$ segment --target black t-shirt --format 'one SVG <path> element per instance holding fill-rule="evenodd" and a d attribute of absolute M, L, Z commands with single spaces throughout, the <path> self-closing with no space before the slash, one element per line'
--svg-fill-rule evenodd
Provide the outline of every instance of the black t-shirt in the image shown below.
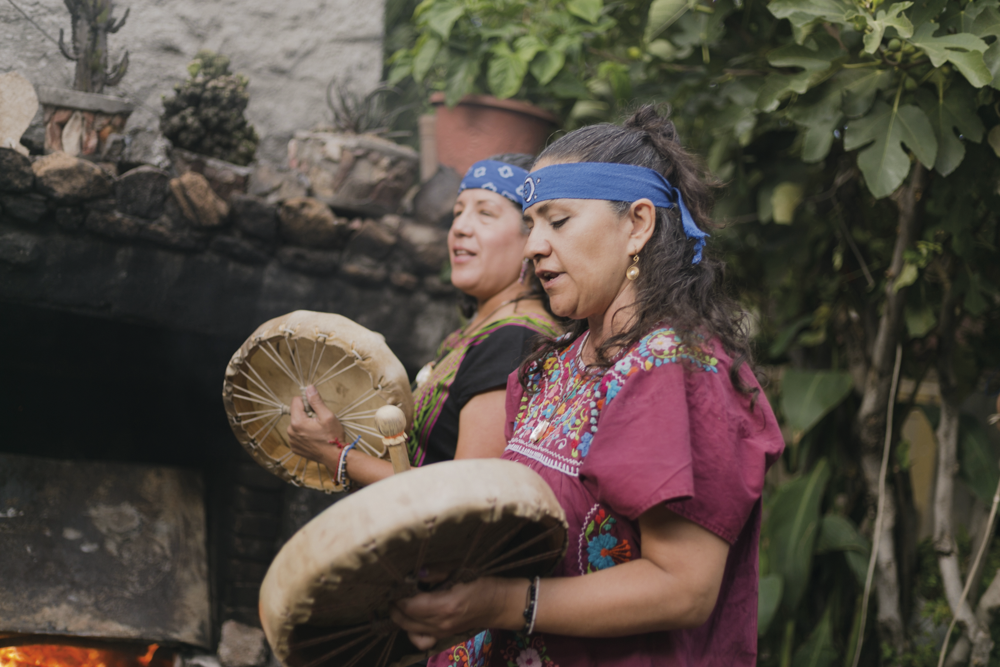
<path fill-rule="evenodd" d="M 493 331 L 486 337 L 470 346 L 457 371 L 446 400 L 425 444 L 426 457 L 423 464 L 452 460 L 455 456 L 459 429 L 459 416 L 461 411 L 474 396 L 487 391 L 505 388 L 508 376 L 517 369 L 521 361 L 530 353 L 539 334 L 536 330 L 523 326 L 511 324 Z"/>

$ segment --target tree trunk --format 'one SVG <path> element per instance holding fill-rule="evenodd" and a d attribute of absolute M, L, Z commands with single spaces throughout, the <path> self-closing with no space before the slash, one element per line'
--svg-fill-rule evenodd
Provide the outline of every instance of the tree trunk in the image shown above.
<path fill-rule="evenodd" d="M 904 251 L 915 241 L 919 224 L 917 207 L 925 180 L 925 170 L 919 162 L 914 162 L 908 184 L 897 193 L 896 200 L 899 210 L 899 226 L 892 259 L 888 272 L 884 306 L 872 349 L 871 360 L 865 380 L 861 406 L 856 417 L 855 428 L 862 447 L 861 463 L 871 506 L 876 506 L 882 453 L 884 445 L 887 407 L 891 399 L 890 392 L 895 350 L 902 327 L 906 288 L 895 289 L 895 281 L 904 267 Z M 879 548 L 876 558 L 875 586 L 878 603 L 877 619 L 882 637 L 898 654 L 905 653 L 908 645 L 900 602 L 899 576 L 895 551 L 894 529 L 897 512 L 894 490 L 887 485 Z"/>

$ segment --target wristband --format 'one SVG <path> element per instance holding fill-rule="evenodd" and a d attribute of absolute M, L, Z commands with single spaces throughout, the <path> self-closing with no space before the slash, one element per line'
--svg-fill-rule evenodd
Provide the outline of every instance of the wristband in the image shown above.
<path fill-rule="evenodd" d="M 336 478 L 336 482 L 343 487 L 345 491 L 351 491 L 353 486 L 350 479 L 347 474 L 347 455 L 349 451 L 355 447 L 362 437 L 358 436 L 351 444 L 341 449 Z"/>
<path fill-rule="evenodd" d="M 540 582 L 540 577 L 536 577 L 530 583 L 527 595 L 526 606 L 522 614 L 525 621 L 525 625 L 522 629 L 523 634 L 531 635 L 534 631 L 537 614 L 537 609 L 538 593 Z"/>

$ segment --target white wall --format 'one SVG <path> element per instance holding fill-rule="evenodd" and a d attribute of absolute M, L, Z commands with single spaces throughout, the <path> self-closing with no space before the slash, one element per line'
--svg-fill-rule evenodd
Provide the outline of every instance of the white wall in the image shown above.
<path fill-rule="evenodd" d="M 115 15 L 122 16 L 126 8 L 132 9 L 124 28 L 108 38 L 114 63 L 128 49 L 131 66 L 122 83 L 104 93 L 124 97 L 137 106 L 128 127 L 156 127 L 162 107 L 161 96 L 172 93 L 172 85 L 187 77 L 185 67 L 199 49 L 207 48 L 231 57 L 233 70 L 250 78 L 248 116 L 262 138 L 260 153 L 272 159 L 283 159 L 286 141 L 296 129 L 308 129 L 331 118 L 325 102 L 325 88 L 330 79 L 351 80 L 358 89 L 368 90 L 378 82 L 381 74 L 384 0 L 117 0 Z M 0 0 L 0 73 L 17 70 L 36 85 L 72 87 L 73 64 L 62 57 L 57 46 L 32 25 L 6 0 Z M 60 27 L 70 32 L 69 14 L 61 0 L 13 0 L 51 36 L 57 38 Z"/>

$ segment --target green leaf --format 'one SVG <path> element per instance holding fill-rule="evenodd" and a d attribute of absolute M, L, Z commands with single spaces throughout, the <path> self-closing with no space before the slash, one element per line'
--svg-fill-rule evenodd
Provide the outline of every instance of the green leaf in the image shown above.
<path fill-rule="evenodd" d="M 412 77 L 417 83 L 421 83 L 424 79 L 432 66 L 442 44 L 440 40 L 436 37 L 431 35 L 425 35 L 422 39 L 418 41 L 416 54 L 413 59 L 412 72 Z"/>
<path fill-rule="evenodd" d="M 858 14 L 856 7 L 847 0 L 772 0 L 768 5 L 768 10 L 776 17 L 780 19 L 788 18 L 792 25 L 795 35 L 795 41 L 801 45 L 816 23 L 827 22 L 842 25 L 846 24 L 852 17 Z"/>
<path fill-rule="evenodd" d="M 874 18 L 868 14 L 862 14 L 867 22 L 870 32 L 864 36 L 865 52 L 873 55 L 881 44 L 886 28 L 893 27 L 900 37 L 909 38 L 913 33 L 913 25 L 906 16 L 899 16 L 902 11 L 912 6 L 913 2 L 899 2 L 892 4 L 887 10 L 879 10 Z"/>
<path fill-rule="evenodd" d="M 530 71 L 540 85 L 547 85 L 559 72 L 563 67 L 565 63 L 565 52 L 555 49 L 548 49 L 538 54 L 531 63 L 530 67 Z"/>
<path fill-rule="evenodd" d="M 1000 12 L 992 7 L 988 7 L 976 17 L 971 32 L 977 36 L 983 38 L 991 36 L 1000 37 Z M 992 76 L 990 85 L 995 88 L 1000 88 L 1000 39 L 992 43 L 983 55 L 984 63 Z"/>
<path fill-rule="evenodd" d="M 815 548 L 817 554 L 836 552 L 843 552 L 848 566 L 861 586 L 865 584 L 870 553 L 870 546 L 868 542 L 858 531 L 852 522 L 843 516 L 828 513 L 822 518 Z"/>
<path fill-rule="evenodd" d="M 800 68 L 804 71 L 794 74 L 786 74 L 774 73 L 768 76 L 757 99 L 756 107 L 764 111 L 775 111 L 782 99 L 793 93 L 802 94 L 822 80 L 835 65 L 833 61 L 844 55 L 839 43 L 824 33 L 816 36 L 808 45 L 790 44 L 776 48 L 767 54 L 768 61 L 772 66 L 780 68 Z"/>
<path fill-rule="evenodd" d="M 926 53 L 934 67 L 939 67 L 945 62 L 951 62 L 973 86 L 979 88 L 991 82 L 993 78 L 983 59 L 983 54 L 987 49 L 986 42 L 970 33 L 964 33 L 934 37 L 933 33 L 939 29 L 936 23 L 925 23 L 919 27 L 909 41 Z"/>
<path fill-rule="evenodd" d="M 527 61 L 523 59 L 519 53 L 512 51 L 506 43 L 500 42 L 491 50 L 492 54 L 487 71 L 487 82 L 493 95 L 500 99 L 506 99 L 516 94 L 520 89 L 528 67 Z"/>
<path fill-rule="evenodd" d="M 601 15 L 603 8 L 603 0 L 569 0 L 566 4 L 566 9 L 572 14 L 593 24 L 597 22 Z"/>
<path fill-rule="evenodd" d="M 975 91 L 959 79 L 941 96 L 936 96 L 925 88 L 918 90 L 916 97 L 917 103 L 925 112 L 934 130 L 938 145 L 938 153 L 934 167 L 942 176 L 949 176 L 959 165 L 965 157 L 965 147 L 955 132 L 978 144 L 984 133 L 984 127 L 976 111 Z"/>
<path fill-rule="evenodd" d="M 787 116 L 802 129 L 802 145 L 801 160 L 806 163 L 815 163 L 824 159 L 830 151 L 834 137 L 833 131 L 840 126 L 843 119 L 841 109 L 842 87 L 836 80 L 823 87 L 821 94 L 810 102 L 801 97 L 793 104 L 788 107 Z"/>
<path fill-rule="evenodd" d="M 811 323 L 814 315 L 810 314 L 800 318 L 782 330 L 769 349 L 768 353 L 771 358 L 782 356 L 801 329 Z"/>
<path fill-rule="evenodd" d="M 670 61 L 675 59 L 680 51 L 667 39 L 658 39 L 651 42 L 647 45 L 647 52 L 660 59 L 666 61 Z"/>
<path fill-rule="evenodd" d="M 916 264 L 906 262 L 898 277 L 893 285 L 893 294 L 903 288 L 913 284 L 919 276 L 919 269 Z"/>
<path fill-rule="evenodd" d="M 427 11 L 426 15 L 422 18 L 421 23 L 425 24 L 439 36 L 443 41 L 447 41 L 450 37 L 451 31 L 456 21 L 464 15 L 465 11 L 465 7 L 460 5 L 448 7 L 447 5 L 436 5 Z"/>
<path fill-rule="evenodd" d="M 910 18 L 914 25 L 920 25 L 935 19 L 947 5 L 948 0 L 915 0 L 913 9 Z"/>
<path fill-rule="evenodd" d="M 781 408 L 787 424 L 793 428 L 793 440 L 797 441 L 849 395 L 853 385 L 851 375 L 843 371 L 810 371 L 789 368 L 785 371 L 781 384 Z"/>
<path fill-rule="evenodd" d="M 647 43 L 651 42 L 685 13 L 690 8 L 692 3 L 687 0 L 652 0 L 647 17 L 644 38 Z"/>
<path fill-rule="evenodd" d="M 908 334 L 912 338 L 922 338 L 932 331 L 936 326 L 937 322 L 935 310 L 928 303 L 923 303 L 916 307 L 906 306 L 904 310 L 905 321 Z"/>
<path fill-rule="evenodd" d="M 992 127 L 988 135 L 987 140 L 997 156 L 1000 157 L 1000 125 Z"/>
<path fill-rule="evenodd" d="M 514 49 L 521 58 L 526 62 L 531 62 L 539 52 L 544 50 L 545 46 L 538 38 L 533 35 L 525 35 L 514 41 Z"/>
<path fill-rule="evenodd" d="M 387 86 L 394 86 L 406 78 L 412 75 L 412 65 L 413 61 L 408 50 L 401 50 L 394 53 L 392 66 L 389 74 L 387 78 Z"/>
<path fill-rule="evenodd" d="M 784 582 L 781 608 L 786 615 L 793 616 L 808 586 L 816 537 L 819 523 L 819 509 L 825 488 L 831 474 L 829 462 L 825 458 L 819 460 L 810 473 L 782 485 L 774 494 L 764 530 L 769 543 L 770 571 L 781 575 Z"/>
<path fill-rule="evenodd" d="M 960 430 L 959 447 L 961 475 L 975 495 L 988 506 L 992 503 L 992 499 L 1000 479 L 1000 469 L 998 469 L 998 458 L 1000 454 L 978 420 L 973 415 L 963 414 L 960 417 Z"/>
<path fill-rule="evenodd" d="M 848 124 L 844 144 L 845 149 L 849 151 L 860 149 L 870 143 L 872 144 L 858 153 L 857 162 L 866 180 L 868 188 L 876 198 L 883 198 L 895 191 L 906 177 L 910 169 L 910 161 L 901 144 L 906 145 L 926 167 L 933 165 L 937 155 L 937 143 L 931 125 L 923 111 L 912 105 L 904 105 L 895 110 L 886 103 L 878 101 L 869 114 Z"/>
<path fill-rule="evenodd" d="M 856 118 L 864 115 L 871 109 L 878 91 L 887 89 L 892 85 L 893 73 L 891 69 L 868 68 L 844 70 L 837 74 L 837 80 L 843 80 L 843 111 L 850 118 Z"/>
<path fill-rule="evenodd" d="M 464 96 L 473 92 L 475 87 L 475 83 L 480 71 L 480 60 L 473 58 L 459 60 L 454 63 L 454 68 L 448 79 L 445 91 L 445 102 L 450 107 L 455 106 Z"/>
<path fill-rule="evenodd" d="M 838 655 L 834 645 L 831 617 L 832 606 L 828 605 L 820 621 L 808 638 L 795 652 L 790 667 L 829 667 L 837 659 Z"/>
<path fill-rule="evenodd" d="M 772 203 L 773 219 L 776 224 L 792 224 L 795 210 L 801 202 L 804 196 L 804 190 L 801 184 L 793 182 L 787 181 L 778 184 L 774 189 L 772 196 Z"/>
<path fill-rule="evenodd" d="M 780 574 L 773 573 L 759 579 L 758 606 L 758 633 L 761 637 L 765 635 L 779 607 L 781 601 L 783 588 L 783 581 Z"/>
<path fill-rule="evenodd" d="M 598 77 L 605 80 L 610 84 L 615 97 L 618 101 L 627 101 L 631 96 L 631 81 L 628 68 L 623 64 L 606 61 L 598 67 Z"/>

